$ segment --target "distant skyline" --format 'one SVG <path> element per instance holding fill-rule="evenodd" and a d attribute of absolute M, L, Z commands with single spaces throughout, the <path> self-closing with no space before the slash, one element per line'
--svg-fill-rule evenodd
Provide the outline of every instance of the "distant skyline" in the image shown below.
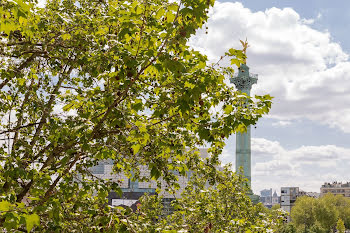
<path fill-rule="evenodd" d="M 218 1 L 210 12 L 210 18 L 207 24 L 208 32 L 200 31 L 191 39 L 190 44 L 205 54 L 213 61 L 217 60 L 229 47 L 242 48 L 238 40 L 247 38 L 251 46 L 248 50 L 247 63 L 252 73 L 257 73 L 259 77 L 258 83 L 253 86 L 252 94 L 269 94 L 274 96 L 272 109 L 269 115 L 259 121 L 256 128 L 252 127 L 252 189 L 258 195 L 261 189 L 270 188 L 279 192 L 281 186 L 296 186 L 305 191 L 319 192 L 323 182 L 342 181 L 350 181 L 350 174 L 348 170 L 350 163 L 350 65 L 349 57 L 350 49 L 346 24 L 350 21 L 350 1 L 335 1 L 313 0 L 306 2 L 299 0 L 288 1 L 278 0 L 250 0 L 240 2 L 232 1 Z M 235 136 L 231 136 L 221 158 L 224 163 L 235 162 Z"/>

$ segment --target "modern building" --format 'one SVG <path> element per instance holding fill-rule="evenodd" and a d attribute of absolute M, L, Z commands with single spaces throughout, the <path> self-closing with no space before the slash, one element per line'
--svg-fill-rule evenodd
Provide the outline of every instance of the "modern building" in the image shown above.
<path fill-rule="evenodd" d="M 343 183 L 341 182 L 335 182 L 331 183 L 325 183 L 321 186 L 320 191 L 320 195 L 321 197 L 325 195 L 327 193 L 331 193 L 335 195 L 342 195 L 345 197 L 350 197 L 350 182 Z"/>
<path fill-rule="evenodd" d="M 279 201 L 281 208 L 282 209 L 290 214 L 293 207 L 298 197 L 305 196 L 316 198 L 317 198 L 321 195 L 320 194 L 316 192 L 306 192 L 299 189 L 299 187 L 282 187 L 281 190 L 281 196 L 279 200 L 277 198 L 277 193 L 275 192 L 272 198 L 272 202 L 278 204 L 277 202 Z M 291 220 L 289 215 L 288 217 L 287 215 L 287 223 Z"/>
<path fill-rule="evenodd" d="M 265 207 L 270 208 L 271 208 L 272 204 L 272 190 L 271 188 L 269 189 L 265 189 L 260 191 L 260 201 Z"/>
<path fill-rule="evenodd" d="M 123 205 L 131 207 L 135 206 L 140 197 L 146 193 L 153 194 L 157 193 L 156 192 L 157 185 L 156 181 L 152 180 L 148 182 L 139 182 L 137 179 L 136 181 L 122 173 L 116 175 L 113 171 L 113 160 L 108 160 L 100 161 L 99 164 L 91 168 L 90 171 L 96 178 L 110 180 L 114 182 L 118 182 L 119 186 L 122 190 L 122 196 L 114 192 L 109 193 L 108 198 L 108 204 L 115 206 Z M 159 194 L 164 197 L 164 203 L 169 205 L 170 207 L 170 203 L 174 198 L 178 198 L 187 184 L 190 177 L 191 171 L 187 172 L 187 177 L 179 176 L 178 179 L 178 184 L 180 185 L 180 189 L 177 190 L 175 194 L 171 194 L 167 192 L 163 191 Z M 143 165 L 144 166 L 140 166 L 140 177 L 149 177 L 150 172 L 147 166 Z M 204 158 L 208 157 L 207 149 L 203 148 L 198 149 L 200 156 Z M 160 180 L 162 187 L 166 187 L 166 183 L 162 180 Z"/>
<path fill-rule="evenodd" d="M 290 214 L 291 212 L 292 207 L 293 207 L 296 200 L 299 195 L 299 187 L 281 187 L 281 203 L 280 201 L 281 209 L 282 209 Z M 287 222 L 291 221 L 290 220 L 290 216 L 288 214 L 287 218 Z"/>
<path fill-rule="evenodd" d="M 260 191 L 260 197 L 272 197 L 272 188 L 268 189 L 265 189 Z"/>

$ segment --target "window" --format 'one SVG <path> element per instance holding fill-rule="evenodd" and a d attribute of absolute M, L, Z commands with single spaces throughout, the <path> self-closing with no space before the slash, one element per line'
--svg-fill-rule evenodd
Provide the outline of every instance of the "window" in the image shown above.
<path fill-rule="evenodd" d="M 90 170 L 92 174 L 104 174 L 104 164 L 98 164 L 98 165 L 91 167 Z"/>

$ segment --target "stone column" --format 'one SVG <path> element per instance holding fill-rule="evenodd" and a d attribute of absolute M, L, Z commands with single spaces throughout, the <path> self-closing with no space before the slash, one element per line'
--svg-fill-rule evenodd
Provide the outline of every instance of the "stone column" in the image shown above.
<path fill-rule="evenodd" d="M 236 133 L 236 172 L 239 172 L 240 167 L 244 168 L 243 169 L 243 174 L 248 180 L 248 184 L 251 188 L 251 130 L 249 125 L 247 128 L 247 132 L 243 133 Z M 234 84 L 238 90 L 250 96 L 250 92 L 253 84 L 257 83 L 257 75 L 249 74 L 249 68 L 246 64 L 242 64 L 239 69 L 239 73 L 236 77 L 230 78 L 230 82 Z"/>

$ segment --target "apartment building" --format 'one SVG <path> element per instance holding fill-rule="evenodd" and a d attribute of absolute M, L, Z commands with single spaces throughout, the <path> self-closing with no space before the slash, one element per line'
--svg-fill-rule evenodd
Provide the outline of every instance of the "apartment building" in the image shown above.
<path fill-rule="evenodd" d="M 342 195 L 345 197 L 350 197 L 350 182 L 343 183 L 341 182 L 335 182 L 331 183 L 325 183 L 321 186 L 320 191 L 320 195 L 321 197 L 325 195 L 327 193 L 331 193 L 335 195 Z"/>

